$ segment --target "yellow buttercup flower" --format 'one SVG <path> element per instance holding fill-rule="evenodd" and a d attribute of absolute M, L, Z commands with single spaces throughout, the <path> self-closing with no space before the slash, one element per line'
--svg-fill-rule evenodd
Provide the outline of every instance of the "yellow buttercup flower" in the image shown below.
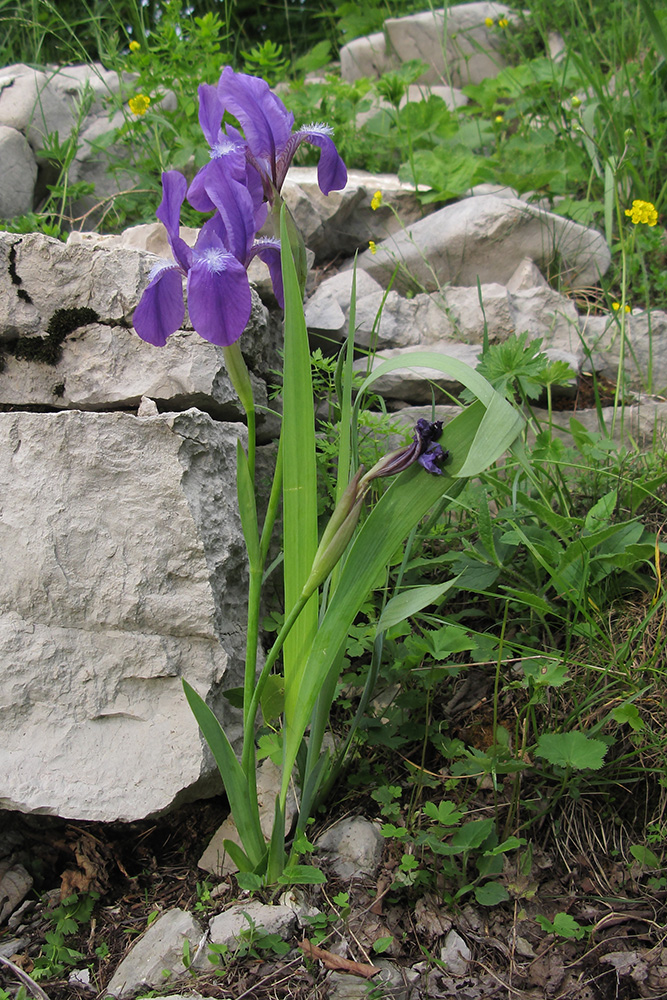
<path fill-rule="evenodd" d="M 507 18 L 501 18 L 498 22 L 498 26 L 501 28 L 505 28 L 508 26 L 509 22 Z"/>
<path fill-rule="evenodd" d="M 498 115 L 494 118 L 495 123 L 499 124 L 504 122 L 504 119 L 502 115 Z"/>
<path fill-rule="evenodd" d="M 371 202 L 371 207 L 373 211 L 377 210 L 381 206 L 383 198 L 382 197 L 382 192 L 379 190 L 377 190 L 374 195 Z"/>
<path fill-rule="evenodd" d="M 370 240 L 369 243 L 369 247 L 371 254 L 375 254 L 377 251 L 376 243 L 372 240 Z"/>
<path fill-rule="evenodd" d="M 631 218 L 632 223 L 636 225 L 641 224 L 646 224 L 651 227 L 656 225 L 658 220 L 658 214 L 656 208 L 652 203 L 635 199 L 632 203 L 632 207 L 625 210 L 625 215 Z"/>
<path fill-rule="evenodd" d="M 147 111 L 150 105 L 150 97 L 143 94 L 139 94 L 134 97 L 129 99 L 128 104 L 130 111 L 134 114 L 140 116 L 144 115 Z"/>
<path fill-rule="evenodd" d="M 129 43 L 129 48 L 131 52 L 135 52 L 140 50 L 141 46 L 139 42 L 135 40 L 134 40 Z"/>
<path fill-rule="evenodd" d="M 488 28 L 492 28 L 494 23 L 493 19 L 490 17 L 486 17 L 484 22 L 486 27 Z"/>
<path fill-rule="evenodd" d="M 621 308 L 621 303 L 614 301 L 612 304 L 612 309 L 617 313 Z M 630 305 L 626 303 L 624 307 L 624 313 L 631 313 L 631 309 Z"/>

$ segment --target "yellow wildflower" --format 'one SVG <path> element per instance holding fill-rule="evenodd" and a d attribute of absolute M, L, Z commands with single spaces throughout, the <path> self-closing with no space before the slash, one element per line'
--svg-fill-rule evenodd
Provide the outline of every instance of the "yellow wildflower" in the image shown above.
<path fill-rule="evenodd" d="M 371 254 L 375 254 L 377 251 L 376 243 L 372 240 L 370 240 L 369 243 L 369 247 Z"/>
<path fill-rule="evenodd" d="M 631 218 L 633 224 L 646 224 L 652 227 L 656 225 L 658 220 L 658 215 L 657 211 L 652 203 L 636 199 L 633 200 L 631 209 L 625 209 L 625 215 Z"/>
<path fill-rule="evenodd" d="M 381 206 L 382 202 L 382 194 L 381 190 L 377 190 L 374 195 L 371 202 L 371 207 L 373 211 L 377 210 Z"/>
<path fill-rule="evenodd" d="M 495 123 L 499 124 L 503 123 L 504 119 L 502 115 L 498 115 L 494 118 Z"/>
<path fill-rule="evenodd" d="M 612 304 L 612 309 L 617 313 L 621 308 L 621 303 L 614 301 Z M 631 313 L 631 309 L 630 305 L 626 303 L 624 307 L 624 313 Z"/>
<path fill-rule="evenodd" d="M 494 23 L 493 19 L 490 17 L 486 17 L 484 22 L 486 27 L 488 28 L 492 28 Z"/>
<path fill-rule="evenodd" d="M 573 109 L 577 109 L 581 107 L 582 103 L 581 99 L 575 95 L 571 98 L 571 105 Z"/>
<path fill-rule="evenodd" d="M 134 40 L 129 43 L 129 48 L 131 52 L 136 52 L 140 50 L 141 46 L 139 42 L 135 40 Z"/>
<path fill-rule="evenodd" d="M 150 103 L 150 97 L 143 94 L 139 94 L 134 97 L 129 99 L 128 103 L 130 111 L 135 115 L 140 116 L 144 115 L 148 110 Z"/>
<path fill-rule="evenodd" d="M 501 18 L 498 22 L 498 26 L 501 28 L 505 28 L 508 26 L 509 22 L 507 18 Z"/>

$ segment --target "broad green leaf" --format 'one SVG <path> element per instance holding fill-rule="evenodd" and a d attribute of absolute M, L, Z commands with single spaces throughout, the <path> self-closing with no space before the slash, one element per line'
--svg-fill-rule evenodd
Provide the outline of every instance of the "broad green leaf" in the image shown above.
<path fill-rule="evenodd" d="M 326 882 L 327 878 L 323 871 L 315 866 L 309 865 L 293 864 L 295 865 L 288 865 L 278 879 L 279 884 L 295 885 L 298 884 L 307 885 L 322 884 Z"/>
<path fill-rule="evenodd" d="M 443 800 L 437 804 L 430 802 L 425 803 L 423 811 L 433 821 L 445 826 L 456 825 L 465 814 L 465 810 L 461 810 L 452 802 L 448 800 Z"/>
<path fill-rule="evenodd" d="M 535 687 L 560 687 L 568 680 L 567 673 L 568 666 L 557 659 L 547 657 L 522 658 L 521 667 L 526 678 L 532 681 Z"/>
<path fill-rule="evenodd" d="M 251 865 L 256 865 L 265 853 L 266 847 L 260 825 L 256 799 L 253 803 L 249 795 L 247 780 L 230 744 L 216 716 L 200 696 L 187 682 L 183 680 L 184 691 L 192 712 L 213 755 L 221 775 L 236 825 L 247 856 Z"/>
<path fill-rule="evenodd" d="M 253 873 L 255 866 L 250 860 L 241 847 L 233 841 L 228 839 L 223 841 L 223 846 L 225 851 L 241 873 L 245 873 L 249 875 Z M 259 880 L 261 885 L 261 877 Z"/>
<path fill-rule="evenodd" d="M 300 288 L 290 244 L 286 213 L 284 208 L 281 214 L 281 255 L 285 302 L 284 329 L 283 418 L 281 440 L 283 455 L 283 517 L 285 614 L 293 608 L 310 573 L 317 547 L 317 490 L 313 399 L 309 345 Z M 285 682 L 288 689 L 292 682 L 292 676 L 305 659 L 317 627 L 317 596 L 315 593 L 297 620 L 284 645 L 283 656 Z"/>
<path fill-rule="evenodd" d="M 460 850 L 467 851 L 479 848 L 489 836 L 493 833 L 495 826 L 494 820 L 490 819 L 483 820 L 474 820 L 465 824 L 453 834 L 451 842 L 452 846 Z"/>
<path fill-rule="evenodd" d="M 585 527 L 586 531 L 594 531 L 608 523 L 617 503 L 617 490 L 612 490 L 599 499 L 595 504 L 588 512 L 585 519 Z"/>
<path fill-rule="evenodd" d="M 586 928 L 581 926 L 575 918 L 564 912 L 560 912 L 555 915 L 553 922 L 549 921 L 545 916 L 536 916 L 536 921 L 545 931 L 559 935 L 563 937 L 578 940 L 584 937 L 586 932 Z"/>
<path fill-rule="evenodd" d="M 509 894 L 503 886 L 497 883 L 489 882 L 475 888 L 474 895 L 476 900 L 480 905 L 487 906 L 495 906 L 510 899 Z"/>
<path fill-rule="evenodd" d="M 607 744 L 600 740 L 588 737 L 584 733 L 577 731 L 572 731 L 567 733 L 557 734 L 545 734 L 539 737 L 536 755 L 547 760 L 553 765 L 581 770 L 589 768 L 595 770 L 601 769 L 608 748 Z"/>
<path fill-rule="evenodd" d="M 630 852 L 637 862 L 647 867 L 657 869 L 662 867 L 660 860 L 649 848 L 641 845 L 634 845 L 630 847 Z"/>
<path fill-rule="evenodd" d="M 435 603 L 453 586 L 458 582 L 458 576 L 443 584 L 416 587 L 399 594 L 389 600 L 382 612 L 377 625 L 377 631 L 382 632 L 398 624 L 431 604 Z"/>
<path fill-rule="evenodd" d="M 282 713 L 284 705 L 284 680 L 281 675 L 273 674 L 267 678 L 260 702 L 263 718 L 267 724 L 279 717 Z"/>
<path fill-rule="evenodd" d="M 284 871 L 286 862 L 285 849 L 285 813 L 281 803 L 280 796 L 277 795 L 275 800 L 274 817 L 267 862 L 267 884 L 273 884 L 277 882 Z"/>
<path fill-rule="evenodd" d="M 519 848 L 527 843 L 526 838 L 518 838 L 514 836 L 510 836 L 504 841 L 493 848 L 485 852 L 485 856 L 497 856 Z"/>
<path fill-rule="evenodd" d="M 613 719 L 620 724 L 628 724 L 634 731 L 639 732 L 643 731 L 645 727 L 643 722 L 635 705 L 627 702 L 611 710 L 611 714 Z"/>

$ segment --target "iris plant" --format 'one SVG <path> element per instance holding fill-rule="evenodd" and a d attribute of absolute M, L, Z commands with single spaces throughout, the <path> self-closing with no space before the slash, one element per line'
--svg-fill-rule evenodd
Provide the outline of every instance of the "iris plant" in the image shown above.
<path fill-rule="evenodd" d="M 324 194 L 345 186 L 347 173 L 326 125 L 313 125 L 293 131 L 294 119 L 264 81 L 224 68 L 218 86 L 200 86 L 200 120 L 212 157 L 190 184 L 179 171 L 168 171 L 162 177 L 163 197 L 156 215 L 165 226 L 173 260 L 158 263 L 134 315 L 134 326 L 141 338 L 159 347 L 184 323 L 183 278 L 192 325 L 203 338 L 222 348 L 226 367 L 248 418 L 247 449 L 237 442 L 237 495 L 248 560 L 249 583 L 243 699 L 243 744 L 240 762 L 218 718 L 184 679 L 185 694 L 219 767 L 243 847 L 225 840 L 225 850 L 252 884 L 324 879 L 321 871 L 296 864 L 298 837 L 289 860 L 285 851 L 285 805 L 295 763 L 299 765 L 300 816 L 297 830 L 302 833 L 318 799 L 335 779 L 359 719 L 355 720 L 341 754 L 331 762 L 323 741 L 347 634 L 383 569 L 433 504 L 457 493 L 464 475 L 478 474 L 506 448 L 522 425 L 506 401 L 478 374 L 456 359 L 422 354 L 419 363 L 456 376 L 482 400 L 447 425 L 454 459 L 443 468 L 447 454 L 438 443 L 443 424 L 419 419 L 412 444 L 388 454 L 366 473 L 361 468 L 348 484 L 352 441 L 343 430 L 356 424 L 359 400 L 377 378 L 406 359 L 385 361 L 366 378 L 352 407 L 353 336 L 349 337 L 341 386 L 341 427 L 335 509 L 318 548 L 316 446 L 310 352 L 303 307 L 306 250 L 279 192 L 297 148 L 304 140 L 321 148 L 317 178 Z M 255 494 L 255 410 L 251 382 L 238 342 L 250 316 L 252 301 L 247 268 L 255 254 L 268 264 L 278 301 L 285 306 L 282 431 L 274 478 L 263 519 L 258 518 Z M 273 832 L 267 844 L 260 821 L 256 776 L 256 720 L 279 656 L 282 662 L 284 701 L 280 708 L 283 761 L 281 788 L 275 802 Z M 285 619 L 259 670 L 257 665 L 262 583 L 282 492 Z M 180 214 L 186 197 L 195 209 L 211 213 L 192 248 L 180 237 Z M 372 480 L 405 472 L 381 497 L 357 531 L 359 515 Z M 254 238 L 266 219 L 270 204 L 280 227 L 281 241 Z M 410 614 L 433 602 L 433 587 L 413 589 L 409 594 Z M 384 608 L 396 616 L 392 601 L 404 602 L 405 594 L 397 594 Z M 433 475 L 413 474 L 416 462 Z M 372 671 L 364 697 L 370 698 Z M 237 124 L 223 122 L 228 113 Z M 309 728 L 308 748 L 302 740 Z M 317 594 L 326 579 L 326 593 Z"/>

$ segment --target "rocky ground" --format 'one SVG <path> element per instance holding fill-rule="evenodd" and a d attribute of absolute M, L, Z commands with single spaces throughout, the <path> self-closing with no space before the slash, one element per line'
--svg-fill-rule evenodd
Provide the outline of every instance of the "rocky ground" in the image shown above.
<path fill-rule="evenodd" d="M 186 911 L 201 925 L 221 920 L 219 914 L 264 903 L 292 906 L 295 917 L 270 937 L 257 932 L 239 941 L 219 967 L 168 977 L 156 993 L 223 998 L 313 998 L 420 1000 L 455 997 L 466 1000 L 496 997 L 555 998 L 653 998 L 667 996 L 666 880 L 628 855 L 626 831 L 599 823 L 601 803 L 583 800 L 564 807 L 555 826 L 550 818 L 537 833 L 530 865 L 507 862 L 502 877 L 511 899 L 490 909 L 463 901 L 457 906 L 443 906 L 441 880 L 419 889 L 397 887 L 396 878 L 403 849 L 397 841 L 384 840 L 379 864 L 359 877 L 344 876 L 335 849 L 314 858 L 328 875 L 325 885 L 251 896 L 240 890 L 233 875 L 216 879 L 197 868 L 197 861 L 226 812 L 223 798 L 184 807 L 166 819 L 130 824 L 106 825 L 0 813 L 5 861 L 0 884 L 4 923 L 0 931 L 0 953 L 18 968 L 0 964 L 0 984 L 13 997 L 19 984 L 19 970 L 34 975 L 51 955 L 53 976 L 39 980 L 48 1000 L 76 1000 L 104 996 L 119 964 L 160 914 Z M 48 915 L 74 892 L 99 894 L 89 916 L 72 927 L 57 955 L 52 946 L 55 920 Z M 556 913 L 570 915 L 585 929 L 579 940 L 547 932 L 535 919 L 538 915 L 553 920 Z M 10 896 L 21 866 L 30 873 L 34 886 L 15 912 Z M 492 792 L 480 785 L 475 815 L 492 814 Z M 332 815 L 317 823 L 314 839 L 331 826 Z M 379 954 L 373 943 L 392 938 L 387 952 Z M 64 946 L 80 954 L 65 958 Z"/>

